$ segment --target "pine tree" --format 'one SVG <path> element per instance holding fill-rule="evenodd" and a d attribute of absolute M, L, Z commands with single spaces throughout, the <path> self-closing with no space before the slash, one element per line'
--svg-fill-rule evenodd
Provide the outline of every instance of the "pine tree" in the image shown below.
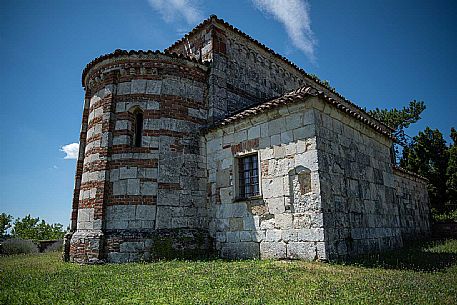
<path fill-rule="evenodd" d="M 445 210 L 445 203 L 447 202 L 446 181 L 446 173 L 449 159 L 447 146 L 442 134 L 438 129 L 433 130 L 428 127 L 422 132 L 419 132 L 419 134 L 413 138 L 413 142 L 410 146 L 405 148 L 399 165 L 406 169 L 419 174 L 425 177 L 429 180 L 428 185 L 428 190 L 431 207 L 440 212 Z"/>
<path fill-rule="evenodd" d="M 418 101 L 414 100 L 410 102 L 408 106 L 401 109 L 381 109 L 377 108 L 373 110 L 368 111 L 369 114 L 386 125 L 396 130 L 393 133 L 396 138 L 397 143 L 394 147 L 396 156 L 399 156 L 399 146 L 406 147 L 411 144 L 411 142 L 405 132 L 405 130 L 412 124 L 416 122 L 421 119 L 420 115 L 426 108 L 424 101 Z"/>
<path fill-rule="evenodd" d="M 449 150 L 448 149 L 449 154 L 449 158 L 446 175 L 447 180 L 446 184 L 447 192 L 447 196 L 449 208 L 457 209 L 457 132 L 455 128 L 451 128 L 451 139 L 453 140 L 453 144 L 451 144 Z"/>

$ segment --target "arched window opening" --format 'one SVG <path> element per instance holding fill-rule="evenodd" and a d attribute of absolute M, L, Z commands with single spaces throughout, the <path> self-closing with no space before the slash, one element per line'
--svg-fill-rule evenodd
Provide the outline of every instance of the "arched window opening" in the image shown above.
<path fill-rule="evenodd" d="M 143 124 L 143 112 L 138 110 L 134 112 L 134 125 L 133 146 L 136 147 L 141 147 L 142 145 Z"/>
<path fill-rule="evenodd" d="M 290 205 L 286 206 L 286 210 L 290 210 L 292 212 L 302 212 L 307 209 L 308 199 L 312 192 L 311 177 L 311 171 L 307 168 L 303 166 L 297 166 L 289 171 L 289 191 Z"/>

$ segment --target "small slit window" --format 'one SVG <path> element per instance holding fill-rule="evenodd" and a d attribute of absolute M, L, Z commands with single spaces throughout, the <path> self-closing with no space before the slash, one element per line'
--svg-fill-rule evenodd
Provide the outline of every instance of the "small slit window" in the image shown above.
<path fill-rule="evenodd" d="M 139 110 L 138 110 L 134 112 L 134 121 L 133 128 L 134 126 L 133 142 L 133 146 L 136 147 L 141 147 L 142 145 L 143 124 L 143 112 Z"/>
<path fill-rule="evenodd" d="M 243 157 L 238 158 L 238 163 L 239 185 L 239 198 L 247 198 L 260 195 L 259 186 L 259 177 L 258 158 L 257 154 L 254 154 Z"/>

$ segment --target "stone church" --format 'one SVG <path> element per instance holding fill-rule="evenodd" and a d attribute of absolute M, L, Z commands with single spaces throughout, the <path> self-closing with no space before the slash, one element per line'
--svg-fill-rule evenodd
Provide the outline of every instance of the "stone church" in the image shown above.
<path fill-rule="evenodd" d="M 391 129 L 317 79 L 253 38 L 215 16 L 211 16 L 164 51 L 116 51 L 97 58 L 87 65 L 81 77 L 85 95 L 70 228 L 65 239 L 65 259 L 74 262 L 120 262 L 147 261 L 159 258 L 215 256 L 227 258 L 256 258 L 329 260 L 400 247 L 406 240 L 426 237 L 430 233 L 428 198 L 424 179 L 395 166 L 392 162 L 391 148 L 395 140 Z"/>

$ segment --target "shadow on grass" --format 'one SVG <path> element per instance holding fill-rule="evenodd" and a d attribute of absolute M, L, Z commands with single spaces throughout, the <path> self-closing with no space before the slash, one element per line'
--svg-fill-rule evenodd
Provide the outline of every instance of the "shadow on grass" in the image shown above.
<path fill-rule="evenodd" d="M 430 272 L 443 270 L 457 264 L 457 240 L 430 240 L 425 241 L 410 243 L 403 248 L 381 253 L 369 254 L 347 259 L 343 261 L 334 262 L 337 264 L 352 265 L 370 268 L 378 268 L 419 271 Z"/>

